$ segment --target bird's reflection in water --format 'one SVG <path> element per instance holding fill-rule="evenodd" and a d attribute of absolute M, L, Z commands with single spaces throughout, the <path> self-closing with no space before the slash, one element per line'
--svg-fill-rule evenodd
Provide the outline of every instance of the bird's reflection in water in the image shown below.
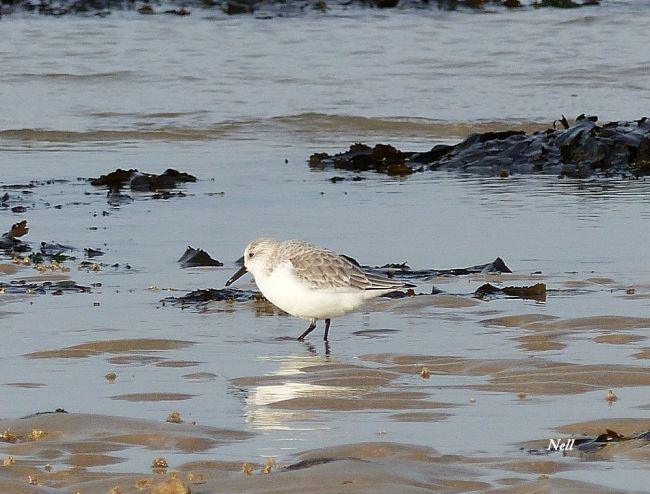
<path fill-rule="evenodd" d="M 257 429 L 266 430 L 305 430 L 327 428 L 324 420 L 318 424 L 319 410 L 326 407 L 311 406 L 321 400 L 326 401 L 330 398 L 352 397 L 355 393 L 354 389 L 344 386 L 321 385 L 317 383 L 322 377 L 322 372 L 311 372 L 307 369 L 314 366 L 336 369 L 337 363 L 331 356 L 330 344 L 325 341 L 322 351 L 313 343 L 303 342 L 307 351 L 301 354 L 261 357 L 279 363 L 278 368 L 264 376 L 260 376 L 258 384 L 250 384 L 244 405 L 244 414 L 247 422 Z"/>
<path fill-rule="evenodd" d="M 309 354 L 313 355 L 315 357 L 319 356 L 317 349 L 315 345 L 307 341 L 303 341 L 307 350 Z M 331 349 L 329 340 L 324 342 L 324 354 L 327 358 L 328 362 L 331 355 Z"/>

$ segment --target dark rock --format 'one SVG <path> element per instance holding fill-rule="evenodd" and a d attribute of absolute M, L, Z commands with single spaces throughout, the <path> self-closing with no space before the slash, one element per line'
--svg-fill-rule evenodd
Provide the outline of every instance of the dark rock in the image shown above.
<path fill-rule="evenodd" d="M 430 163 L 438 161 L 449 153 L 454 150 L 454 146 L 448 145 L 444 145 L 440 144 L 433 147 L 430 151 L 419 153 L 415 153 L 410 157 L 411 162 L 424 163 Z"/>
<path fill-rule="evenodd" d="M 65 245 L 57 243 L 41 242 L 40 247 L 40 253 L 45 256 L 52 256 L 75 250 L 74 246 Z"/>
<path fill-rule="evenodd" d="M 532 4 L 536 7 L 544 7 L 567 8 L 576 8 L 581 6 L 581 4 L 577 3 L 572 0 L 539 0 Z"/>
<path fill-rule="evenodd" d="M 191 12 L 190 11 L 182 7 L 178 9 L 172 9 L 164 11 L 165 14 L 171 14 L 181 16 L 186 16 L 191 14 Z"/>
<path fill-rule="evenodd" d="M 483 264 L 472 266 L 465 268 L 439 269 L 431 269 L 413 270 L 405 263 L 398 264 L 394 263 L 377 267 L 363 266 L 363 269 L 384 276 L 391 278 L 404 279 L 425 279 L 436 276 L 459 276 L 471 274 L 487 274 L 508 273 L 512 272 L 501 258 L 499 257 L 490 263 Z M 358 265 L 352 257 L 348 259 Z"/>
<path fill-rule="evenodd" d="M 13 224 L 10 230 L 3 235 L 8 235 L 14 238 L 18 238 L 28 234 L 29 228 L 27 225 L 27 220 L 23 220 L 23 221 Z"/>
<path fill-rule="evenodd" d="M 330 157 L 327 153 L 315 153 L 310 156 L 309 161 L 309 165 L 312 166 L 316 167 L 322 163 L 322 162 Z"/>
<path fill-rule="evenodd" d="M 90 258 L 102 256 L 104 255 L 104 252 L 99 249 L 88 248 L 84 248 L 84 254 L 85 256 Z"/>
<path fill-rule="evenodd" d="M 502 258 L 498 257 L 492 262 L 481 267 L 481 272 L 486 273 L 512 273 L 505 263 Z"/>
<path fill-rule="evenodd" d="M 0 282 L 0 287 L 8 294 L 44 294 L 49 293 L 59 295 L 66 293 L 91 293 L 90 287 L 80 285 L 71 280 L 67 280 L 56 282 L 51 282 L 47 281 L 38 283 L 34 282 L 28 283 L 23 280 L 15 280 L 8 283 L 4 283 Z"/>
<path fill-rule="evenodd" d="M 371 170 L 393 175 L 407 175 L 413 173 L 415 167 L 407 161 L 414 154 L 402 152 L 390 145 L 382 144 L 378 144 L 372 148 L 364 144 L 358 143 L 351 145 L 348 151 L 331 156 L 326 153 L 316 153 L 309 157 L 309 166 L 316 168 L 324 168 L 332 166 L 338 169 L 342 169 L 354 171 L 366 171 Z"/>
<path fill-rule="evenodd" d="M 379 144 L 373 148 L 359 143 L 352 145 L 349 150 L 338 154 L 316 153 L 309 158 L 310 167 L 322 169 L 332 168 L 353 171 L 372 171 L 393 175 L 405 175 L 426 170 L 456 170 L 464 172 L 505 177 L 515 173 L 538 174 L 551 174 L 579 178 L 594 176 L 620 176 L 629 179 L 650 173 L 650 121 L 646 118 L 630 122 L 612 122 L 600 125 L 597 117 L 580 115 L 572 126 L 563 117 L 560 122 L 564 128 L 555 128 L 531 134 L 516 130 L 472 134 L 454 146 L 438 145 L 425 152 L 402 152 L 389 145 Z"/>
<path fill-rule="evenodd" d="M 510 286 L 499 288 L 489 283 L 480 286 L 475 292 L 475 296 L 482 298 L 489 296 L 493 296 L 502 295 L 512 297 L 542 301 L 546 301 L 546 285 L 543 283 L 538 283 L 534 285 L 522 287 Z"/>
<path fill-rule="evenodd" d="M 397 6 L 399 2 L 399 0 L 374 0 L 374 4 L 379 8 L 393 8 Z"/>
<path fill-rule="evenodd" d="M 159 175 L 142 173 L 134 169 L 127 170 L 119 169 L 95 179 L 90 180 L 91 185 L 96 186 L 105 186 L 112 190 L 119 190 L 128 184 L 132 191 L 146 192 L 155 191 L 162 189 L 170 189 L 176 187 L 181 183 L 196 182 L 196 177 L 187 173 L 178 171 L 171 168 Z"/>
<path fill-rule="evenodd" d="M 183 268 L 189 267 L 210 266 L 223 266 L 223 263 L 214 259 L 206 252 L 202 249 L 195 249 L 189 245 L 184 253 L 178 261 Z"/>
<path fill-rule="evenodd" d="M 135 169 L 125 170 L 119 168 L 114 171 L 95 179 L 90 180 L 91 185 L 96 186 L 105 186 L 111 189 L 121 189 L 126 183 L 130 181 L 133 174 L 137 172 Z"/>
<path fill-rule="evenodd" d="M 8 232 L 6 232 L 0 236 L 0 249 L 12 252 L 25 252 L 31 249 L 29 246 L 21 241 L 20 238 L 26 235 L 29 231 L 27 224 L 27 219 L 13 224 Z"/>
<path fill-rule="evenodd" d="M 180 297 L 167 297 L 161 301 L 175 305 L 195 305 L 202 304 L 213 301 L 249 301 L 258 300 L 262 297 L 259 292 L 248 290 L 243 290 L 228 288 L 222 289 L 201 289 L 190 292 Z"/>
<path fill-rule="evenodd" d="M 155 11 L 153 7 L 148 3 L 146 3 L 137 9 L 138 13 L 142 14 L 149 15 L 155 14 Z"/>
<path fill-rule="evenodd" d="M 228 15 L 232 15 L 252 13 L 253 9 L 252 5 L 236 2 L 228 2 L 224 10 Z"/>
<path fill-rule="evenodd" d="M 131 189 L 135 191 L 154 191 L 162 189 L 170 189 L 176 187 L 181 183 L 196 182 L 196 177 L 184 172 L 180 172 L 174 169 L 168 169 L 160 175 L 146 174 L 136 174 L 132 179 L 130 185 Z"/>

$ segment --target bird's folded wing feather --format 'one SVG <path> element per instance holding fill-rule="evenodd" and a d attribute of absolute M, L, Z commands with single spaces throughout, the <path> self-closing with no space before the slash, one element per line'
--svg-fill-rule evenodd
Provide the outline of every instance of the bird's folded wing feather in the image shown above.
<path fill-rule="evenodd" d="M 319 289 L 351 288 L 360 290 L 395 289 L 403 286 L 403 283 L 385 278 L 365 273 L 358 267 L 343 257 L 331 251 L 322 250 L 316 251 L 295 252 L 290 258 L 296 276 L 310 286 Z"/>

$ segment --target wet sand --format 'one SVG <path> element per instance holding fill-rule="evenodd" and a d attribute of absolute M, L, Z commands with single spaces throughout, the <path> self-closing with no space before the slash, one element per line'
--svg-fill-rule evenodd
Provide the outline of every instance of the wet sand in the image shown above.
<path fill-rule="evenodd" d="M 297 346 L 293 334 L 301 323 L 258 301 L 212 302 L 193 310 L 158 304 L 165 291 L 147 286 L 134 291 L 129 273 L 70 269 L 69 273 L 34 274 L 35 266 L 4 262 L 0 281 L 23 280 L 31 284 L 75 280 L 93 288 L 91 293 L 70 292 L 63 296 L 65 310 L 80 317 L 89 309 L 112 311 L 123 290 L 131 300 L 125 305 L 128 318 L 143 310 L 149 319 L 147 332 L 121 330 L 118 318 L 109 326 L 81 321 L 74 333 L 64 331 L 58 347 L 37 339 L 22 345 L 12 359 L 27 371 L 4 370 L 2 387 L 24 398 L 51 397 L 53 388 L 63 390 L 53 403 L 71 413 L 46 413 L 24 418 L 5 416 L 0 422 L 0 491 L 33 493 L 52 492 L 170 493 L 343 491 L 354 492 L 622 492 L 642 491 L 640 481 L 620 491 L 627 473 L 648 468 L 650 441 L 639 436 L 649 430 L 647 391 L 650 387 L 646 333 L 650 318 L 643 316 L 649 284 L 620 278 L 557 274 L 533 275 L 522 273 L 435 278 L 418 284 L 420 294 L 432 283 L 449 293 L 372 301 L 365 310 L 371 324 L 336 320 L 331 343 L 324 344 L 316 338 Z M 52 314 L 57 327 L 71 315 L 51 311 L 52 292 L 3 294 L 2 318 L 11 322 L 31 314 Z M 546 303 L 513 297 L 477 298 L 466 287 L 484 284 L 529 286 L 543 281 L 548 287 Z M 549 439 L 593 439 L 611 429 L 624 438 L 590 451 L 548 451 Z M 599 471 L 600 461 L 614 462 L 621 470 L 604 481 Z M 598 309 L 603 300 L 628 307 L 627 313 L 603 313 Z M 88 377 L 72 381 L 67 368 L 77 368 Z M 196 269 L 193 276 L 213 276 L 217 269 Z M 263 330 L 268 324 L 281 328 L 278 336 Z M 65 399 L 85 392 L 94 398 Z M 232 344 L 240 345 L 239 355 L 231 355 Z M 233 325 L 227 332 L 219 329 L 224 321 Z M 580 349 L 577 356 L 565 353 L 569 349 Z M 489 346 L 498 341 L 507 351 Z"/>
<path fill-rule="evenodd" d="M 625 332 L 648 328 L 648 318 L 625 316 L 597 316 L 565 318 L 536 312 L 482 318 L 482 310 L 474 315 L 477 325 L 486 328 L 509 328 L 529 334 L 510 336 L 517 342 L 534 335 L 539 343 L 534 349 L 522 343 L 518 348 L 530 354 L 525 358 L 472 358 L 441 354 L 378 353 L 361 355 L 351 361 L 328 357 L 294 359 L 272 373 L 229 378 L 230 385 L 247 393 L 246 415 L 253 428 L 223 429 L 183 420 L 180 413 L 173 422 L 81 413 L 48 413 L 0 421 L 0 446 L 4 464 L 0 468 L 0 491 L 22 493 L 42 493 L 51 489 L 72 492 L 150 493 L 269 492 L 333 492 L 464 492 L 468 491 L 513 492 L 622 492 L 589 480 L 601 460 L 641 466 L 650 461 L 650 443 L 644 438 L 609 444 L 595 452 L 548 452 L 541 456 L 526 451 L 545 451 L 549 439 L 532 437 L 504 454 L 441 453 L 434 447 L 403 443 L 381 430 L 373 441 L 351 442 L 304 451 L 275 454 L 252 461 L 250 457 L 219 459 L 219 450 L 225 445 L 250 441 L 268 426 L 335 419 L 335 415 L 365 412 L 381 413 L 386 423 L 410 423 L 425 436 L 431 435 L 430 424 L 452 422 L 462 409 L 479 406 L 474 398 L 460 402 L 454 390 L 469 390 L 474 397 L 488 391 L 535 409 L 535 404 L 546 395 L 570 396 L 594 391 L 603 393 L 599 407 L 608 408 L 604 389 L 631 391 L 650 387 L 650 372 L 647 367 L 624 364 L 594 364 L 553 361 L 542 356 L 555 348 L 548 343 L 565 344 L 569 339 L 584 335 L 598 344 L 631 345 L 646 338 Z M 165 365 L 174 370 L 198 365 L 202 362 L 168 359 L 166 353 L 178 350 L 192 351 L 196 341 L 169 339 L 135 338 L 98 340 L 56 349 L 46 349 L 24 354 L 26 361 L 100 358 L 119 369 L 113 376 L 104 376 L 111 382 L 122 379 L 120 367 Z M 593 438 L 610 429 L 628 438 L 650 430 L 650 422 L 640 408 L 637 418 L 606 418 L 580 423 L 558 424 L 548 435 L 566 438 Z M 438 295 L 380 302 L 374 307 L 401 314 L 453 308 L 461 315 L 482 305 L 467 296 Z M 144 392 L 112 395 L 111 400 L 171 402 L 183 409 L 182 402 L 194 396 L 186 393 Z M 182 375 L 186 381 L 210 384 L 219 376 L 205 371 Z M 356 336 L 365 339 L 392 338 L 394 333 L 379 330 L 358 332 Z M 38 390 L 44 383 L 8 382 L 4 385 Z M 255 302 L 239 303 L 235 311 L 255 311 Z M 145 457 L 149 468 L 135 468 Z M 637 353 L 631 359 L 645 358 Z"/>
<path fill-rule="evenodd" d="M 248 434 L 240 432 L 194 425 L 161 423 L 97 415 L 52 413 L 29 418 L 1 421 L 1 427 L 12 431 L 13 437 L 4 439 L 4 465 L 0 467 L 0 488 L 3 492 L 36 493 L 55 491 L 125 493 L 145 492 L 163 494 L 227 492 L 330 492 L 334 490 L 357 493 L 378 491 L 400 493 L 489 491 L 494 492 L 628 492 L 603 487 L 595 483 L 567 480 L 553 476 L 574 469 L 588 476 L 595 460 L 626 458 L 642 462 L 648 462 L 647 441 L 620 443 L 604 449 L 588 463 L 571 463 L 558 455 L 547 457 L 472 457 L 440 454 L 433 448 L 389 442 L 354 443 L 302 452 L 289 460 L 255 463 L 209 460 L 176 464 L 173 460 L 177 452 L 201 453 L 222 442 L 246 440 Z M 95 473 L 93 467 L 121 463 L 120 452 L 127 448 L 143 448 L 151 458 L 151 470 L 137 473 Z M 598 433 L 605 425 L 626 432 L 650 427 L 650 420 L 624 420 L 571 425 L 560 428 L 560 432 L 573 435 Z"/>

